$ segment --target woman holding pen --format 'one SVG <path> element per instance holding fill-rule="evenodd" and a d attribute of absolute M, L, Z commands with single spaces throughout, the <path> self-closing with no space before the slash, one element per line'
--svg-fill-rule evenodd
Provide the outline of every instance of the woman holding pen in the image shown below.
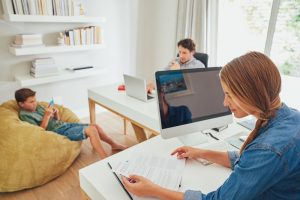
<path fill-rule="evenodd" d="M 176 155 L 180 159 L 186 158 L 190 159 L 201 158 L 211 161 L 232 169 L 232 173 L 224 183 L 215 191 L 205 194 L 200 191 L 196 191 L 188 190 L 184 193 L 165 189 L 158 186 L 143 177 L 132 175 L 130 182 L 123 176 L 123 182 L 128 191 L 139 196 L 153 196 L 160 199 L 185 200 L 241 199 L 246 200 L 250 199 L 261 200 L 272 199 L 270 200 L 283 199 L 300 199 L 300 112 L 290 108 L 281 101 L 279 95 L 281 88 L 281 80 L 279 72 L 277 68 L 271 60 L 264 54 L 257 52 L 250 52 L 233 60 L 224 66 L 220 73 L 220 78 L 222 87 L 225 94 L 224 106 L 228 106 L 236 118 L 241 118 L 252 114 L 257 119 L 255 128 L 250 134 L 239 152 L 222 152 L 199 149 L 188 147 L 179 147 L 172 152 L 172 155 Z"/>

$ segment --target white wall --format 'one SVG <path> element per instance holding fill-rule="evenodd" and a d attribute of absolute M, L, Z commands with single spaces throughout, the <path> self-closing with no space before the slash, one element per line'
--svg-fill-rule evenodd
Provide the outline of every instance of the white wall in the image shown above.
<path fill-rule="evenodd" d="M 108 72 L 106 74 L 85 78 L 34 86 L 30 87 L 37 92 L 38 100 L 49 101 L 52 96 L 61 96 L 63 100 L 63 104 L 70 108 L 82 117 L 88 114 L 87 88 L 121 81 L 122 73 L 134 73 L 135 61 L 134 57 L 137 25 L 136 26 L 137 19 L 136 15 L 137 11 L 137 0 L 95 0 L 93 1 L 86 1 L 86 11 L 89 15 L 106 17 L 106 23 L 101 25 L 104 31 L 104 42 L 106 45 L 106 49 L 95 51 L 87 51 L 72 53 L 63 53 L 47 55 L 27 56 L 16 57 L 8 52 L 9 44 L 13 41 L 15 34 L 26 33 L 40 33 L 44 34 L 44 42 L 47 44 L 55 44 L 57 33 L 66 29 L 84 26 L 80 24 L 56 23 L 13 23 L 0 20 L 0 27 L 0 92 L 1 94 L 0 103 L 13 98 L 14 91 L 20 87 L 13 82 L 8 84 L 1 81 L 13 81 L 14 73 L 26 73 L 30 67 L 30 61 L 35 58 L 40 57 L 50 56 L 55 58 L 57 63 L 63 66 L 70 65 L 92 65 L 102 67 L 106 67 Z M 4 14 L 1 8 L 0 15 Z"/>
<path fill-rule="evenodd" d="M 177 42 L 176 39 L 176 31 L 177 9 L 178 0 L 139 0 L 138 11 L 138 28 L 137 32 L 136 71 L 136 75 L 145 78 L 149 81 L 154 80 L 154 73 L 157 68 L 161 68 L 165 66 L 175 57 L 174 53 Z"/>

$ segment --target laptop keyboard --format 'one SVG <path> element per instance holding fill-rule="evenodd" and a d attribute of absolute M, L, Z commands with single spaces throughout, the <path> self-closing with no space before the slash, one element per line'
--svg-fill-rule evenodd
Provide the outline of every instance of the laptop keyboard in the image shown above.
<path fill-rule="evenodd" d="M 155 97 L 148 95 L 147 96 L 147 100 L 153 99 Z"/>

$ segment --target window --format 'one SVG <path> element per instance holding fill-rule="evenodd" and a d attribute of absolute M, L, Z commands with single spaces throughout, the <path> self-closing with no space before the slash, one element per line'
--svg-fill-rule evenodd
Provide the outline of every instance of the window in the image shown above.
<path fill-rule="evenodd" d="M 280 6 L 277 19 L 271 51 L 270 58 L 275 62 L 282 74 L 290 76 L 300 77 L 300 0 L 281 0 Z"/>
<path fill-rule="evenodd" d="M 220 1 L 214 0 L 210 2 L 217 2 L 215 5 L 211 4 L 213 8 L 210 11 L 209 16 L 217 16 L 216 22 L 208 23 L 212 31 L 208 33 L 208 37 L 213 33 L 217 32 L 216 36 L 211 39 L 211 41 L 216 41 L 216 45 L 211 42 L 207 45 L 212 47 L 210 58 L 214 58 L 210 62 L 211 65 L 215 65 L 222 66 L 232 59 L 245 53 L 252 50 L 263 52 L 269 55 L 279 69 L 282 75 L 282 91 L 280 95 L 282 101 L 286 103 L 290 106 L 300 110 L 300 102 L 296 92 L 300 83 L 300 0 L 267 0 L 263 1 L 259 0 L 224 0 Z"/>
<path fill-rule="evenodd" d="M 217 52 L 216 65 L 222 66 L 232 59 L 243 54 L 253 50 L 257 51 L 264 52 L 264 50 L 267 34 L 272 5 L 272 0 L 267 0 L 263 1 L 259 0 L 223 0 L 218 2 L 218 21 Z"/>

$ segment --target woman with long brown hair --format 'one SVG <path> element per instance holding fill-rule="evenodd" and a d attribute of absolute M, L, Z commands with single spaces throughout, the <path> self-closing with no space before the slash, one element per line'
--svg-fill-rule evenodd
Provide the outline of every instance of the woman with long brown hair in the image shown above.
<path fill-rule="evenodd" d="M 123 179 L 126 188 L 131 192 L 140 196 L 153 196 L 163 199 L 185 199 L 189 200 L 220 199 L 224 199 L 228 200 L 233 199 L 273 199 L 300 199 L 300 112 L 290 108 L 280 101 L 281 80 L 279 72 L 277 68 L 269 58 L 263 54 L 258 52 L 251 52 L 233 60 L 224 66 L 220 73 L 220 78 L 222 87 L 225 94 L 224 105 L 230 108 L 236 118 L 241 118 L 252 114 L 257 119 L 255 128 L 250 134 L 239 152 L 225 152 L 213 151 L 188 147 L 181 147 L 176 149 L 172 154 L 177 154 L 177 158 L 188 158 L 190 159 L 201 158 L 229 167 L 233 170 L 228 179 L 215 191 L 205 194 L 200 191 L 195 191 L 189 190 L 184 193 L 169 190 L 159 187 L 143 177 L 133 175 L 129 178 L 135 180 L 130 182 L 124 178 Z"/>

